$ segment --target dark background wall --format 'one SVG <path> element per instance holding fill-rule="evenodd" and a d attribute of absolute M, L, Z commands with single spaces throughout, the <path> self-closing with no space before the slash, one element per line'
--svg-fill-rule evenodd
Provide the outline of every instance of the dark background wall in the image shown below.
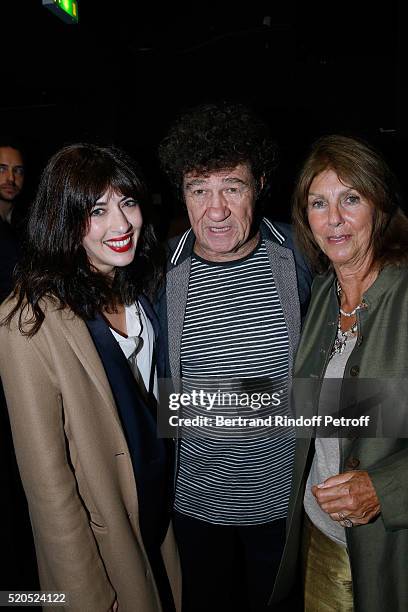
<path fill-rule="evenodd" d="M 26 144 L 32 192 L 45 161 L 58 148 L 69 141 L 86 140 L 123 146 L 141 162 L 153 191 L 162 195 L 164 210 L 173 218 L 180 213 L 159 173 L 156 157 L 157 145 L 173 117 L 183 108 L 205 101 L 224 98 L 240 100 L 251 105 L 270 125 L 277 138 L 281 151 L 281 165 L 271 190 L 271 214 L 285 221 L 289 215 L 289 198 L 296 170 L 310 142 L 321 134 L 337 131 L 366 137 L 384 151 L 406 190 L 407 182 L 404 161 L 407 137 L 405 78 L 405 38 L 395 1 L 378 4 L 345 0 L 340 3 L 275 2 L 225 6 L 215 10 L 208 5 L 194 3 L 190 10 L 177 13 L 174 7 L 120 0 L 104 3 L 93 0 L 78 0 L 80 17 L 79 25 L 66 25 L 42 6 L 41 0 L 13 0 L 1 5 L 0 133 L 14 133 Z"/>

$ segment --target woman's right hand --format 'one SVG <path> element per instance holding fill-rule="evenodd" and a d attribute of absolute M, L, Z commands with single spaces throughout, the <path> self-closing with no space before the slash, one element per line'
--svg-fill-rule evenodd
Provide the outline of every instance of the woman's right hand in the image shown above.
<path fill-rule="evenodd" d="M 118 602 L 116 599 L 113 604 L 109 610 L 108 612 L 117 612 L 118 610 Z"/>
<path fill-rule="evenodd" d="M 340 522 L 346 518 L 352 521 L 354 526 L 367 524 L 379 515 L 381 511 L 380 503 L 369 474 L 365 471 L 361 471 L 353 470 L 336 475 L 329 478 L 319 485 L 312 487 L 312 491 L 315 496 L 318 503 L 323 511 L 329 514 L 332 519 Z"/>

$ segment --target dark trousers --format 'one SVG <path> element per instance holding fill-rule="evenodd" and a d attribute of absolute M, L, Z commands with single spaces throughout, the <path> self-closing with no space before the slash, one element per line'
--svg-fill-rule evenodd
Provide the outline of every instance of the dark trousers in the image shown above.
<path fill-rule="evenodd" d="M 285 540 L 285 520 L 279 520 L 264 524 L 252 526 L 218 526 L 195 519 L 179 513 L 174 513 L 175 532 L 180 554 L 183 577 L 183 612 L 261 612 L 267 610 L 267 604 L 270 597 L 282 554 Z"/>
<path fill-rule="evenodd" d="M 162 607 L 162 612 L 176 612 L 176 610 L 170 584 L 159 547 L 150 548 L 146 547 L 146 543 L 144 543 L 152 569 L 159 595 Z"/>
<path fill-rule="evenodd" d="M 39 590 L 39 584 L 37 570 L 37 566 L 32 533 L 27 504 L 20 477 L 15 456 L 6 404 L 0 379 L 0 511 L 0 591 Z M 24 609 L 35 609 L 30 606 Z"/>

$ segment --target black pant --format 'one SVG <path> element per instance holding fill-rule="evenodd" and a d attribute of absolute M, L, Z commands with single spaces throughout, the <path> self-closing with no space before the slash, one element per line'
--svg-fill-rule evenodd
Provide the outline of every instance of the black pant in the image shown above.
<path fill-rule="evenodd" d="M 285 540 L 285 520 L 279 520 L 264 524 L 252 526 L 220 526 L 204 522 L 176 512 L 174 518 L 175 531 L 180 553 L 183 576 L 183 612 L 261 612 L 267 609 L 267 604 L 270 597 L 282 554 Z"/>
<path fill-rule="evenodd" d="M 0 562 L 1 566 L 0 579 L 0 591 L 38 590 L 39 586 L 36 557 L 26 498 L 23 489 L 15 456 L 5 398 L 0 379 L 0 493 L 1 497 L 0 510 Z M 30 606 L 24 609 L 35 609 Z"/>
<path fill-rule="evenodd" d="M 175 606 L 170 584 L 159 547 L 149 549 L 144 542 L 155 580 L 156 585 L 158 590 L 163 612 L 176 612 Z"/>

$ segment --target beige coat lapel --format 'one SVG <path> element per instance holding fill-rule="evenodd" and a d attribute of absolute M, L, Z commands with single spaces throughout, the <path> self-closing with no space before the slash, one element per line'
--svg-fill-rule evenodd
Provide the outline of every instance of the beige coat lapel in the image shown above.
<path fill-rule="evenodd" d="M 104 402 L 108 406 L 121 429 L 122 428 L 110 386 L 100 358 L 85 323 L 80 319 L 68 311 L 61 311 L 61 329 L 67 341 L 88 374 L 93 381 Z"/>

